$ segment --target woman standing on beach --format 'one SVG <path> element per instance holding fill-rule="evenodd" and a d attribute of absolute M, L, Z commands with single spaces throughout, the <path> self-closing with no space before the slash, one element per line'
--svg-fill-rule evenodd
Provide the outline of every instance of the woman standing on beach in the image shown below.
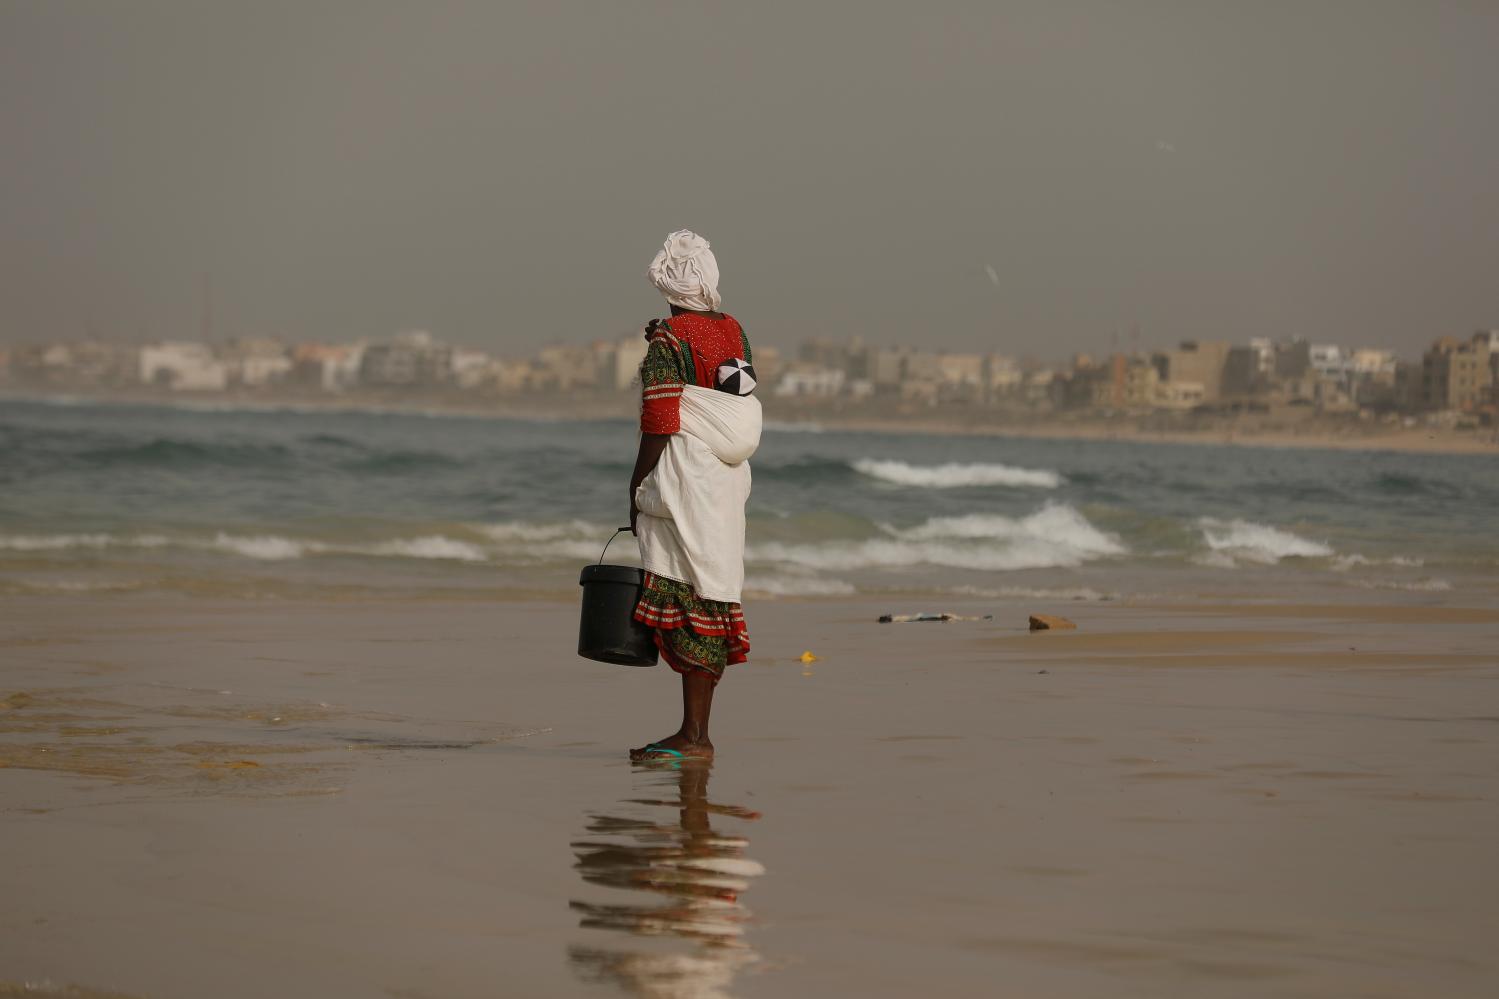
<path fill-rule="evenodd" d="M 648 269 L 648 278 L 670 303 L 671 317 L 647 325 L 648 351 L 641 368 L 643 387 L 639 451 L 630 484 L 630 524 L 640 543 L 646 583 L 634 619 L 652 628 L 661 657 L 682 677 L 683 717 L 677 733 L 630 752 L 633 760 L 713 756 L 708 726 L 715 688 L 727 665 L 745 662 L 750 644 L 741 604 L 746 501 L 751 487 L 748 459 L 758 445 L 762 421 L 759 402 L 750 394 L 754 386 L 751 349 L 739 322 L 720 310 L 718 265 L 707 240 L 688 230 L 671 233 Z"/>

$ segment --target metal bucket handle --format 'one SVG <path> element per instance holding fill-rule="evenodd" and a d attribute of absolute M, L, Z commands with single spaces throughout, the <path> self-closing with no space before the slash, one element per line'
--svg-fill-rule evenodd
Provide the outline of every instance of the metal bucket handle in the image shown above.
<path fill-rule="evenodd" d="M 602 564 L 608 548 L 620 533 L 626 532 L 632 530 L 628 524 L 616 530 L 604 547 L 597 564 Z"/>

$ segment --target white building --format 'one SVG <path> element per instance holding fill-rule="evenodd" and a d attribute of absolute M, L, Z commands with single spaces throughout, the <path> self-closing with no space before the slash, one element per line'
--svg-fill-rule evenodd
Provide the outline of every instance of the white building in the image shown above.
<path fill-rule="evenodd" d="M 1255 369 L 1257 373 L 1268 378 L 1274 374 L 1276 350 L 1275 343 L 1271 338 L 1263 337 L 1256 337 L 1249 340 L 1249 347 L 1255 357 Z"/>
<path fill-rule="evenodd" d="M 477 387 L 491 376 L 490 365 L 492 359 L 486 352 L 458 348 L 453 351 L 451 359 L 451 368 L 454 381 L 460 389 L 471 389 Z"/>
<path fill-rule="evenodd" d="M 643 336 L 628 336 L 615 342 L 614 347 L 611 384 L 614 389 L 619 390 L 627 389 L 634 383 L 649 346 Z"/>
<path fill-rule="evenodd" d="M 1331 344 L 1311 344 L 1309 348 L 1309 366 L 1321 377 L 1341 377 L 1349 372 L 1349 360 L 1339 345 Z"/>
<path fill-rule="evenodd" d="M 1372 348 L 1360 348 L 1351 353 L 1348 363 L 1349 370 L 1354 374 L 1362 376 L 1393 375 L 1397 362 L 1395 351 Z"/>
<path fill-rule="evenodd" d="M 302 385 L 315 387 L 327 392 L 340 392 L 357 384 L 362 356 L 365 346 L 363 342 L 342 345 L 302 344 L 292 352 L 293 368 L 289 379 Z"/>
<path fill-rule="evenodd" d="M 222 391 L 228 385 L 228 370 L 225 364 L 218 360 L 207 345 L 193 342 L 162 342 L 141 348 L 139 373 L 142 382 L 181 391 Z"/>
<path fill-rule="evenodd" d="M 825 397 L 837 396 L 842 390 L 846 376 L 844 371 L 837 369 L 797 363 L 784 373 L 776 385 L 774 394 L 778 396 L 802 396 Z"/>
<path fill-rule="evenodd" d="M 294 362 L 284 353 L 276 355 L 252 355 L 241 358 L 236 362 L 231 363 L 231 379 L 242 385 L 256 387 L 280 381 L 291 371 Z"/>

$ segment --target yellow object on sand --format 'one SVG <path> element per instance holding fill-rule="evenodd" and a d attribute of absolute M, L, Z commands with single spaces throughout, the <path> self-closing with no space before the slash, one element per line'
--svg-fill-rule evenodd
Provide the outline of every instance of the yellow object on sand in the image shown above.
<path fill-rule="evenodd" d="M 815 655 L 810 651 L 804 651 L 799 658 L 802 663 L 810 663 L 816 661 L 818 661 L 819 657 Z"/>

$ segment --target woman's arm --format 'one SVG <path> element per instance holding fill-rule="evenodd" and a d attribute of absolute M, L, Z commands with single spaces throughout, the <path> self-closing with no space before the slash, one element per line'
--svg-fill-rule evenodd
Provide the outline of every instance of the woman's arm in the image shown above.
<path fill-rule="evenodd" d="M 629 523 L 632 535 L 635 531 L 639 511 L 635 498 L 636 490 L 644 479 L 656 466 L 671 439 L 671 434 L 642 433 L 640 440 L 639 450 L 629 487 L 630 505 Z"/>

